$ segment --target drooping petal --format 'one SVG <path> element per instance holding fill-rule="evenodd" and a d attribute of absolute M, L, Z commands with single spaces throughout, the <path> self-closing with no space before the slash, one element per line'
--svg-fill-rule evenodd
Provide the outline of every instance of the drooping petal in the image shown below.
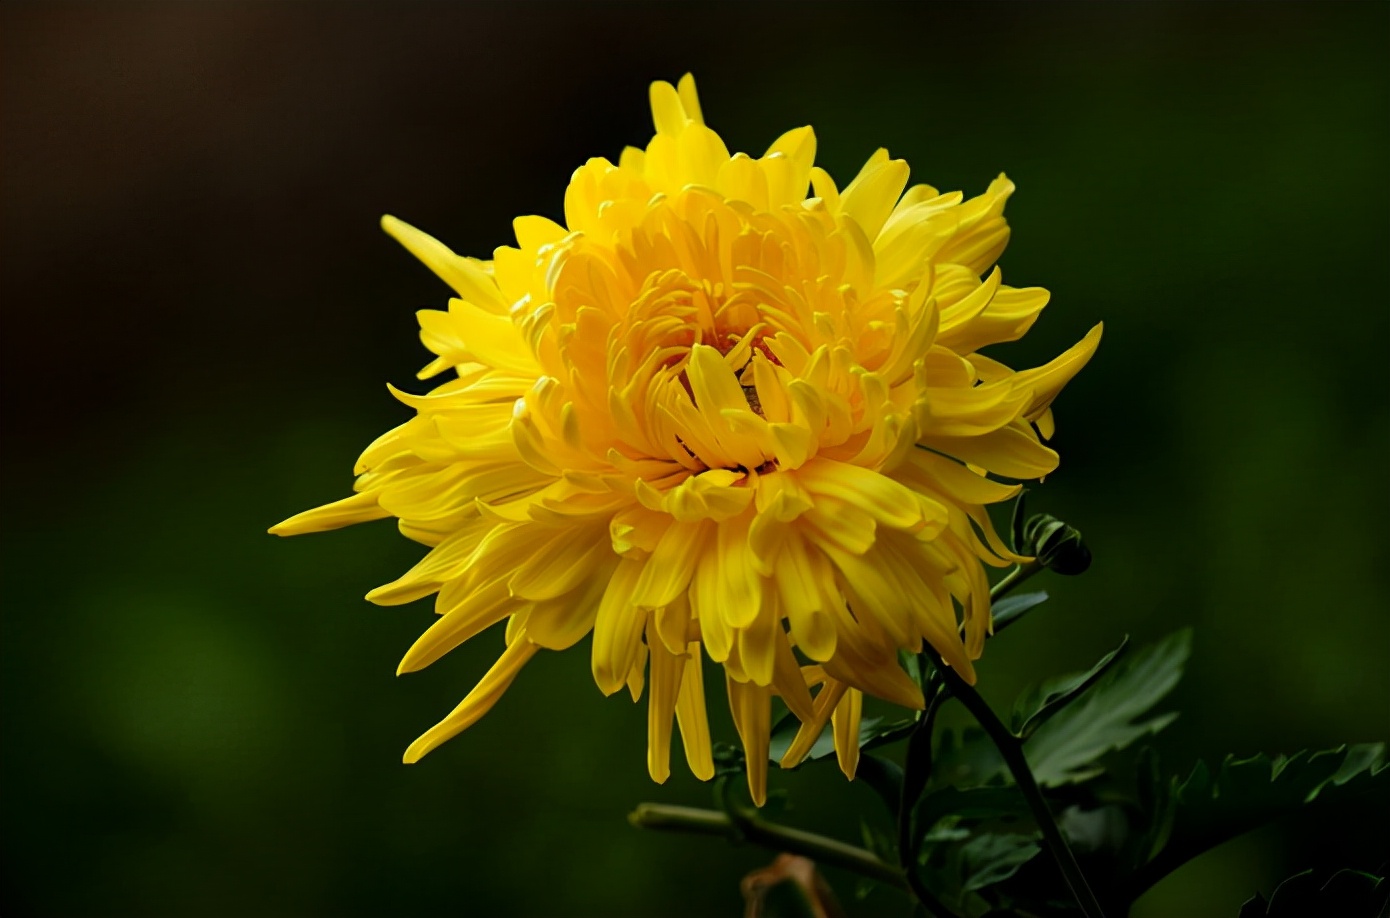
<path fill-rule="evenodd" d="M 406 764 L 412 764 L 441 744 L 474 724 L 494 706 L 526 663 L 536 654 L 540 647 L 527 640 L 524 633 L 510 644 L 499 659 L 478 684 L 451 713 L 410 745 L 404 755 L 403 760 Z"/>
<path fill-rule="evenodd" d="M 832 727 L 837 758 L 840 768 L 847 778 L 852 780 L 855 776 L 859 759 L 859 741 L 863 695 L 859 690 L 850 687 L 835 707 L 832 719 Z"/>
<path fill-rule="evenodd" d="M 702 658 L 701 645 L 693 641 L 688 648 L 676 706 L 676 715 L 688 764 L 695 777 L 700 780 L 710 780 L 714 774 L 711 739 L 708 724 L 702 670 Z"/>
<path fill-rule="evenodd" d="M 602 597 L 596 616 L 593 635 L 592 668 L 596 684 L 605 695 L 610 695 L 622 688 L 636 662 L 646 615 L 632 599 L 643 565 L 637 561 L 625 559 L 618 563 Z"/>
<path fill-rule="evenodd" d="M 769 743 L 770 739 L 770 708 L 771 692 L 769 688 L 751 683 L 736 681 L 730 676 L 726 682 L 730 705 L 735 725 L 743 745 L 750 794 L 756 806 L 762 806 L 766 798 L 766 785 Z"/>
<path fill-rule="evenodd" d="M 660 640 L 653 640 L 649 633 L 648 645 L 649 649 L 650 685 L 648 696 L 648 768 L 650 776 L 658 783 L 664 783 L 670 774 L 670 746 L 672 722 L 687 658 L 684 654 L 676 655 L 669 652 Z"/>

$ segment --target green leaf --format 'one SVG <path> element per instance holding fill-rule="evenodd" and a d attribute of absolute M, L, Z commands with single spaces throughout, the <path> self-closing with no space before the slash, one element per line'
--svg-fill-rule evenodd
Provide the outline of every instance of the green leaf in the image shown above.
<path fill-rule="evenodd" d="M 1186 628 L 1153 645 L 1141 649 L 1110 669 L 1078 703 L 1070 705 L 1039 727 L 1023 747 L 1037 781 L 1043 785 L 1058 785 L 1085 780 L 1101 772 L 1095 761 L 1104 754 L 1125 747 L 1144 736 L 1159 731 L 1178 716 L 1174 713 L 1138 720 L 1173 689 L 1181 677 L 1183 665 L 1189 655 L 1191 633 Z"/>
<path fill-rule="evenodd" d="M 860 822 L 861 834 L 865 848 L 887 864 L 898 864 L 896 840 L 886 832 L 871 824 L 861 817 Z"/>
<path fill-rule="evenodd" d="M 945 842 L 933 845 L 927 850 L 920 873 L 923 882 L 959 915 L 980 916 L 991 912 L 989 889 L 1013 876 L 1025 864 L 1039 853 L 1039 846 L 1032 836 L 1012 833 L 982 833 L 971 836 L 962 843 Z"/>
<path fill-rule="evenodd" d="M 1390 883 L 1383 877 L 1361 871 L 1342 869 L 1325 878 L 1309 870 L 1288 878 L 1277 887 L 1270 900 L 1258 894 L 1242 906 L 1238 918 L 1302 918 L 1313 915 L 1336 916 L 1340 918 L 1373 918 L 1382 913 L 1390 896 Z"/>
<path fill-rule="evenodd" d="M 1214 846 L 1261 825 L 1295 811 L 1314 801 L 1356 796 L 1371 791 L 1390 792 L 1390 766 L 1384 760 L 1384 744 L 1366 744 L 1311 753 L 1304 751 L 1288 757 L 1261 755 L 1245 758 L 1227 756 L 1215 773 L 1200 760 L 1186 779 L 1173 784 L 1171 811 L 1166 828 L 1167 839 L 1149 862 L 1139 868 L 1129 885 L 1135 897 L 1175 869 Z"/>
<path fill-rule="evenodd" d="M 1022 616 L 1026 613 L 1049 599 L 1049 595 L 1045 590 L 1027 593 L 1010 595 L 992 604 L 993 627 L 996 632 Z"/>
<path fill-rule="evenodd" d="M 1087 809 L 1077 806 L 1066 807 L 1057 819 L 1059 826 L 1076 854 L 1092 854 L 1098 852 L 1118 852 L 1125 846 L 1129 833 L 1129 826 L 1124 807 L 1114 804 L 1107 804 Z"/>
<path fill-rule="evenodd" d="M 922 670 L 919 655 L 904 649 L 898 649 L 898 655 L 899 663 L 912 681 L 918 685 L 922 685 Z"/>
<path fill-rule="evenodd" d="M 963 888 L 966 892 L 981 890 L 1011 877 L 1026 863 L 1039 853 L 1040 847 L 1031 837 L 1014 834 L 982 834 L 963 845 L 962 862 L 964 879 Z"/>
<path fill-rule="evenodd" d="M 1049 719 L 1079 697 L 1103 677 L 1113 664 L 1117 662 L 1128 647 L 1128 635 L 1118 647 L 1100 660 L 1088 671 L 1049 679 L 1025 691 L 1015 702 L 1012 718 L 1012 725 L 1014 733 L 1025 739 L 1030 736 Z"/>
<path fill-rule="evenodd" d="M 1320 792 L 1325 793 L 1336 787 L 1336 793 L 1359 793 L 1374 786 L 1385 787 L 1385 779 L 1380 777 L 1390 766 L 1385 760 L 1386 747 L 1384 743 L 1349 744 L 1342 766 Z"/>
<path fill-rule="evenodd" d="M 1145 747 L 1140 751 L 1136 765 L 1136 800 L 1140 822 L 1130 837 L 1124 861 L 1131 869 L 1148 861 L 1166 844 L 1171 829 L 1175 787 L 1174 779 L 1161 773 L 1158 756 L 1153 747 Z"/>
<path fill-rule="evenodd" d="M 1029 811 L 1026 800 L 1016 786 L 977 787 L 964 789 L 949 786 L 930 793 L 924 797 L 917 807 L 914 814 L 916 829 L 919 838 L 927 836 L 945 819 L 968 821 L 1023 818 Z"/>
<path fill-rule="evenodd" d="M 932 768 L 929 787 L 955 786 L 963 788 L 984 785 L 1005 773 L 1005 764 L 997 749 L 982 729 L 973 725 L 959 729 L 944 729 L 940 731 L 932 761 Z"/>
<path fill-rule="evenodd" d="M 910 720 L 887 721 L 882 717 L 863 718 L 860 727 L 860 750 L 871 749 L 900 739 L 910 731 L 914 723 Z M 770 736 L 769 755 L 771 761 L 780 762 L 800 729 L 802 723 L 792 714 L 787 714 L 773 725 Z M 834 754 L 833 731 L 827 725 L 804 760 L 806 762 L 824 759 Z"/>
<path fill-rule="evenodd" d="M 1171 831 L 1163 853 L 1173 850 L 1191 852 L 1184 861 L 1223 841 L 1296 810 L 1318 798 L 1328 799 L 1349 791 L 1367 791 L 1377 784 L 1384 788 L 1390 780 L 1390 769 L 1384 762 L 1384 744 L 1369 744 L 1310 753 L 1306 750 L 1289 757 L 1262 754 L 1243 759 L 1227 756 L 1214 776 L 1204 762 L 1199 761 L 1188 778 L 1177 785 Z"/>
<path fill-rule="evenodd" d="M 861 723 L 860 740 L 860 750 L 870 750 L 899 741 L 911 733 L 916 724 L 916 720 L 908 719 L 898 719 L 890 721 L 882 718 L 875 718 L 871 728 L 866 730 L 865 726 L 868 722 Z"/>

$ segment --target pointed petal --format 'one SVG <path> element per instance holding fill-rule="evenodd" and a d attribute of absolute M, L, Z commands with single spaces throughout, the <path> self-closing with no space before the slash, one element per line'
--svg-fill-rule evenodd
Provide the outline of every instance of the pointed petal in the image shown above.
<path fill-rule="evenodd" d="M 676 715 L 688 764 L 695 777 L 703 781 L 710 780 L 714 774 L 711 737 L 708 725 L 702 669 L 702 650 L 699 642 L 691 642 L 687 653 L 676 705 Z"/>
<path fill-rule="evenodd" d="M 863 695 L 859 690 L 850 688 L 836 706 L 832 719 L 832 726 L 837 757 L 841 770 L 851 781 L 855 777 L 859 757 L 859 740 Z"/>
<path fill-rule="evenodd" d="M 766 785 L 770 731 L 770 708 L 771 692 L 769 688 L 749 683 L 737 682 L 729 676 L 726 683 L 733 718 L 744 749 L 750 793 L 755 805 L 760 807 L 766 802 Z"/>
<path fill-rule="evenodd" d="M 410 745 L 403 757 L 405 763 L 412 764 L 441 744 L 469 727 L 487 713 L 501 697 L 524 665 L 535 655 L 540 648 L 526 639 L 523 632 L 506 650 L 479 683 L 451 713 Z"/>
<path fill-rule="evenodd" d="M 650 685 L 648 699 L 648 750 L 647 757 L 649 774 L 656 783 L 664 783 L 670 774 L 670 745 L 672 724 L 687 656 L 670 653 L 660 640 L 649 634 L 648 640 L 650 668 Z"/>

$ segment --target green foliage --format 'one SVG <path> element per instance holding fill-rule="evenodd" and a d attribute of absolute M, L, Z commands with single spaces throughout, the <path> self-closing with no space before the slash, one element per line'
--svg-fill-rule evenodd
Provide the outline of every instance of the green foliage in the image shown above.
<path fill-rule="evenodd" d="M 995 633 L 999 631 L 1049 599 L 1049 595 L 1045 590 L 1026 593 L 1009 595 L 992 604 L 992 614 Z"/>
<path fill-rule="evenodd" d="M 1027 818 L 1027 804 L 1016 786 L 1009 785 L 963 788 L 948 786 L 928 794 L 918 805 L 914 815 L 916 822 L 916 842 L 928 837 L 946 821 L 953 827 L 967 821 L 1016 820 Z"/>
<path fill-rule="evenodd" d="M 1316 915 L 1343 918 L 1376 918 L 1384 914 L 1390 899 L 1390 882 L 1383 876 L 1344 868 L 1325 878 L 1309 870 L 1286 879 L 1277 888 L 1269 900 L 1258 894 L 1244 904 L 1237 918 L 1303 918 Z"/>
<path fill-rule="evenodd" d="M 1002 757 L 982 729 L 972 726 L 964 728 L 942 730 L 934 752 L 930 786 L 974 787 L 988 783 L 1005 773 L 1005 767 Z"/>
<path fill-rule="evenodd" d="M 907 735 L 915 721 L 908 719 L 898 719 L 890 720 L 880 717 L 862 718 L 860 726 L 860 750 L 872 749 L 898 740 Z M 786 753 L 801 727 L 800 721 L 790 713 L 782 717 L 773 725 L 770 736 L 769 757 L 772 762 L 779 762 Z M 812 762 L 833 756 L 835 751 L 832 730 L 827 725 L 802 762 Z"/>
<path fill-rule="evenodd" d="M 1085 671 L 1048 679 L 1022 692 L 1012 706 L 1012 741 L 1020 744 L 1051 816 L 1106 907 L 1120 914 L 1155 882 L 1216 844 L 1315 802 L 1390 790 L 1390 772 L 1383 744 L 1367 744 L 1285 756 L 1226 757 L 1215 769 L 1200 761 L 1183 777 L 1163 773 L 1153 749 L 1141 749 L 1127 781 L 1106 770 L 1111 755 L 1164 728 L 1177 715 L 1153 711 L 1178 683 L 1190 651 L 1190 633 L 1185 630 L 1130 653 L 1128 639 Z M 869 718 L 861 723 L 859 778 L 872 788 L 891 813 L 907 820 L 899 826 L 921 882 L 953 912 L 967 918 L 994 913 L 1079 914 L 1051 858 L 1038 858 L 1043 839 L 1036 810 L 1014 779 L 994 738 L 979 727 L 942 729 L 932 742 L 931 717 L 925 720 Z M 1241 917 L 1292 915 L 1315 900 L 1321 913 L 1384 891 L 1384 881 L 1346 870 L 1322 882 L 1301 874 L 1280 886 L 1271 900 L 1252 899 Z M 968 690 L 963 685 L 943 684 L 925 658 L 905 654 L 900 662 L 930 693 Z M 864 821 L 864 846 L 884 863 L 899 863 L 898 838 Z M 995 613 L 1007 622 L 1044 602 L 1046 593 L 1003 598 Z M 789 713 L 774 728 L 770 755 L 780 760 L 800 726 Z M 868 750 L 912 735 L 906 769 Z M 828 759 L 835 751 L 829 729 L 815 742 L 806 762 Z M 873 882 L 862 881 L 858 892 L 864 896 Z"/>
<path fill-rule="evenodd" d="M 1009 879 L 1038 854 L 1041 849 L 1032 836 L 1024 834 L 988 833 L 975 835 L 961 844 L 943 842 L 924 846 L 921 875 L 925 884 L 958 914 L 971 918 L 977 918 L 997 908 L 993 897 L 982 895 L 985 891 Z"/>
<path fill-rule="evenodd" d="M 1014 705 L 1012 720 L 1014 733 L 1023 738 L 1028 738 L 1049 719 L 1079 697 L 1102 678 L 1124 653 L 1128 645 L 1127 635 L 1118 648 L 1105 656 L 1086 672 L 1048 679 L 1019 696 Z"/>
<path fill-rule="evenodd" d="M 1241 831 L 1286 814 L 1325 794 L 1334 793 L 1362 774 L 1373 778 L 1386 772 L 1383 744 L 1369 744 L 1310 753 L 1306 751 L 1287 757 L 1261 754 L 1246 758 L 1226 757 L 1215 774 L 1200 760 L 1188 777 L 1175 787 L 1173 823 L 1167 845 L 1205 849 Z"/>
<path fill-rule="evenodd" d="M 1190 631 L 1182 630 L 1156 644 L 1141 649 L 1105 674 L 1078 702 L 1055 714 L 1031 736 L 1024 749 L 1037 781 L 1043 785 L 1059 785 L 1093 778 L 1104 770 L 1096 762 L 1103 754 L 1124 748 L 1144 736 L 1157 732 L 1177 718 L 1176 712 L 1139 720 L 1177 685 L 1190 650 Z"/>
<path fill-rule="evenodd" d="M 1144 841 L 1150 858 L 1137 870 L 1129 886 L 1133 895 L 1138 895 L 1171 870 L 1220 843 L 1266 823 L 1288 815 L 1313 801 L 1390 792 L 1390 764 L 1385 763 L 1385 745 L 1380 743 L 1345 746 L 1318 752 L 1303 751 L 1287 757 L 1261 754 L 1244 758 L 1227 756 L 1215 772 L 1200 760 L 1184 780 L 1159 778 L 1159 790 L 1152 795 L 1151 822 Z"/>
<path fill-rule="evenodd" d="M 867 820 L 860 818 L 861 837 L 864 848 L 886 863 L 897 863 L 897 854 L 895 842 L 887 833 Z M 877 888 L 878 884 L 868 879 L 860 879 L 856 885 L 855 892 L 856 899 L 862 900 Z"/>

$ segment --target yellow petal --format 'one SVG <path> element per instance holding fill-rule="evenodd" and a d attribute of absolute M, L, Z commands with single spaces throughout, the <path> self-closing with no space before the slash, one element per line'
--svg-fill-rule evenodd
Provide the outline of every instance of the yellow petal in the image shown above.
<path fill-rule="evenodd" d="M 489 312 L 500 314 L 506 311 L 507 306 L 493 280 L 467 259 L 457 255 L 441 242 L 391 215 L 382 216 L 381 224 L 383 229 L 458 293 L 460 297 Z"/>
<path fill-rule="evenodd" d="M 529 642 L 523 634 L 510 645 L 479 683 L 449 715 L 426 732 L 409 746 L 403 757 L 405 763 L 412 764 L 441 744 L 469 727 L 487 713 L 501 697 L 524 665 L 536 654 L 540 647 Z"/>
<path fill-rule="evenodd" d="M 597 685 L 605 695 L 612 695 L 623 686 L 636 662 L 646 615 L 632 600 L 632 595 L 642 570 L 642 562 L 624 559 L 617 566 L 602 597 L 595 620 L 592 654 L 592 670 Z"/>
<path fill-rule="evenodd" d="M 587 584 L 566 594 L 533 604 L 527 620 L 527 630 L 532 642 L 550 650 L 564 650 L 574 645 L 592 630 L 598 605 L 605 590 L 608 577 L 606 572 L 600 571 L 593 574 Z"/>
<path fill-rule="evenodd" d="M 687 118 L 699 124 L 704 123 L 700 104 L 698 98 L 695 79 L 691 73 L 686 73 L 680 79 L 677 85 L 677 93 Z"/>
<path fill-rule="evenodd" d="M 697 642 L 691 642 L 687 653 L 676 706 L 676 715 L 688 764 L 695 777 L 703 781 L 710 780 L 714 774 L 711 739 L 708 724 L 702 670 L 702 656 L 701 645 Z"/>
<path fill-rule="evenodd" d="M 757 573 L 748 540 L 750 520 L 745 516 L 723 522 L 718 526 L 715 543 L 715 552 L 719 573 L 714 601 L 720 607 L 723 617 L 732 629 L 746 628 L 757 619 L 761 611 L 763 590 L 761 576 Z"/>
<path fill-rule="evenodd" d="M 474 590 L 459 590 L 457 596 L 441 591 L 439 605 L 447 609 L 411 646 L 398 666 L 397 675 L 418 670 L 429 665 L 456 647 L 500 621 L 517 608 L 517 603 L 509 594 L 504 577 L 493 580 Z"/>
<path fill-rule="evenodd" d="M 389 517 L 390 513 L 378 505 L 378 494 L 374 492 L 362 492 L 320 507 L 300 513 L 268 529 L 271 534 L 286 536 L 327 531 L 367 521 Z"/>
<path fill-rule="evenodd" d="M 531 550 L 508 581 L 511 592 L 517 597 L 537 601 L 553 599 L 568 593 L 590 578 L 606 562 L 611 562 L 613 555 L 610 545 L 602 530 L 579 527 L 561 530 L 546 538 L 545 530 L 535 527 Z"/>
<path fill-rule="evenodd" d="M 1066 384 L 1086 365 L 1098 346 L 1103 332 L 1103 322 L 1093 327 L 1081 341 L 1042 367 L 1017 373 L 1010 379 L 1010 383 L 1018 389 L 1031 391 L 1032 397 L 1023 414 L 1031 420 L 1039 418 Z"/>
<path fill-rule="evenodd" d="M 753 621 L 736 631 L 736 641 L 739 659 L 748 678 L 761 687 L 772 684 L 777 661 L 777 640 L 785 640 L 785 633 L 772 607 L 763 609 Z"/>
<path fill-rule="evenodd" d="M 841 215 L 851 217 L 863 231 L 868 240 L 872 241 L 879 233 L 906 185 L 909 170 L 905 161 L 887 159 L 887 150 L 880 150 L 841 194 L 839 208 Z"/>
<path fill-rule="evenodd" d="M 645 643 L 639 643 L 637 647 L 636 659 L 628 672 L 626 683 L 631 698 L 634 703 L 640 701 L 645 684 L 645 675 L 647 666 L 648 650 Z"/>
<path fill-rule="evenodd" d="M 668 527 L 643 567 L 641 576 L 634 590 L 632 602 L 647 608 L 660 608 L 669 605 L 686 592 L 700 556 L 706 549 L 710 529 L 714 524 L 706 521 L 693 524 L 674 523 Z"/>
<path fill-rule="evenodd" d="M 683 131 L 687 122 L 687 115 L 677 91 L 671 84 L 663 81 L 652 82 L 650 89 L 650 101 L 655 129 L 658 134 L 678 137 Z"/>
<path fill-rule="evenodd" d="M 766 783 L 770 736 L 770 708 L 771 692 L 769 688 L 751 683 L 738 682 L 731 678 L 726 678 L 727 691 L 735 725 L 744 749 L 750 794 L 755 805 L 761 807 L 766 801 Z"/>
<path fill-rule="evenodd" d="M 1059 460 L 1058 454 L 1041 443 L 1030 429 L 1012 425 L 975 437 L 924 437 L 920 442 L 929 448 L 1002 476 L 1019 480 L 1039 479 L 1056 470 Z"/>
<path fill-rule="evenodd" d="M 672 723 L 686 662 L 686 654 L 672 655 L 659 640 L 653 640 L 654 635 L 649 634 L 650 686 L 648 698 L 648 748 L 647 757 L 649 774 L 656 783 L 664 783 L 670 775 L 670 746 Z"/>
<path fill-rule="evenodd" d="M 834 620 L 822 591 L 823 577 L 817 576 L 807 547 L 799 534 L 789 533 L 774 568 L 774 582 L 782 607 L 786 613 L 791 633 L 801 651 L 812 660 L 825 661 L 833 655 L 836 643 Z"/>
<path fill-rule="evenodd" d="M 566 229 L 548 218 L 540 216 L 530 215 L 515 218 L 513 222 L 514 233 L 521 248 L 533 252 L 543 246 L 553 244 L 565 238 L 568 233 Z"/>
<path fill-rule="evenodd" d="M 835 707 L 832 719 L 832 726 L 837 757 L 841 769 L 848 779 L 853 780 L 859 759 L 859 740 L 863 695 L 859 690 L 850 688 Z"/>
<path fill-rule="evenodd" d="M 803 721 L 797 733 L 784 756 L 778 764 L 783 768 L 795 768 L 801 763 L 820 737 L 847 688 L 845 684 L 833 678 L 827 678 L 815 698 L 813 705 L 813 717 Z"/>
<path fill-rule="evenodd" d="M 705 646 L 714 661 L 721 663 L 726 660 L 732 648 L 734 639 L 733 629 L 726 619 L 722 603 L 724 595 L 723 578 L 719 553 L 711 551 L 702 556 L 688 594 L 692 610 L 699 623 L 701 635 Z"/>
<path fill-rule="evenodd" d="M 814 716 L 812 698 L 786 634 L 780 626 L 775 631 L 775 668 L 772 680 L 772 686 L 793 714 L 803 721 Z"/>

